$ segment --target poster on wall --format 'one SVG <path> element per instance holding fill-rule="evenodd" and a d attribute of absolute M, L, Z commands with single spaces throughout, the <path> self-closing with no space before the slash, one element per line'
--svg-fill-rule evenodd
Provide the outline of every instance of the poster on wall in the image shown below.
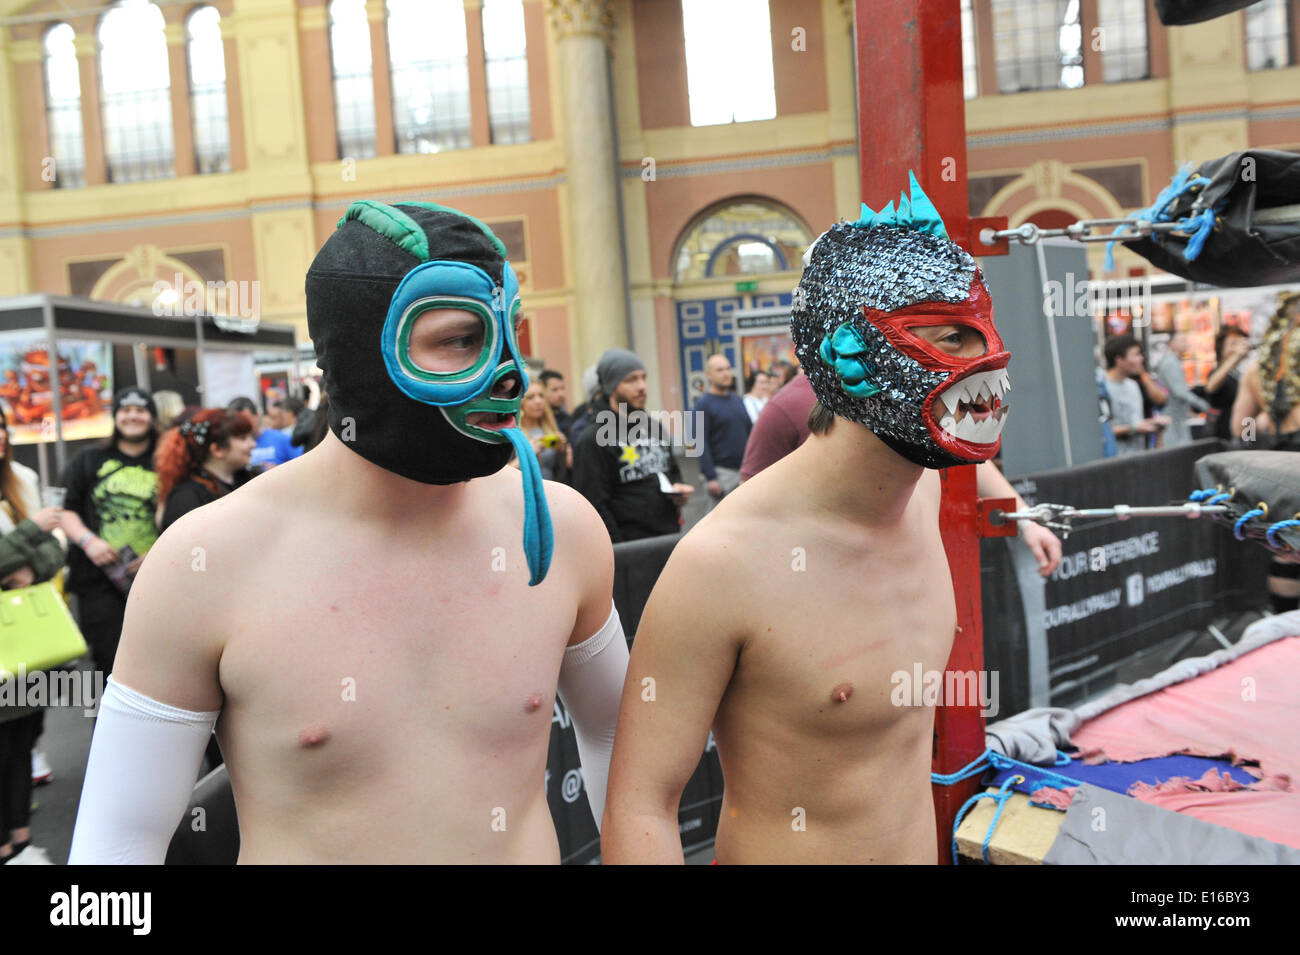
<path fill-rule="evenodd" d="M 769 308 L 737 313 L 736 324 L 740 356 L 739 366 L 736 370 L 742 390 L 744 381 L 753 373 L 759 371 L 770 372 L 777 363 L 785 363 L 794 368 L 798 368 L 799 363 L 789 329 L 789 308 Z"/>
<path fill-rule="evenodd" d="M 1220 302 L 1218 296 L 1206 295 L 1193 297 L 1160 300 L 1153 303 L 1151 311 L 1151 335 L 1148 343 L 1154 346 L 1166 344 L 1175 333 L 1182 333 L 1186 350 L 1183 354 L 1184 375 L 1190 385 L 1204 384 L 1215 367 L 1216 361 L 1214 341 L 1222 320 Z"/>
<path fill-rule="evenodd" d="M 209 407 L 224 407 L 233 399 L 239 397 L 252 397 L 252 391 L 257 384 L 253 354 L 246 352 L 207 349 L 203 354 L 204 404 Z"/>
<path fill-rule="evenodd" d="M 274 405 L 288 397 L 289 393 L 289 373 L 282 371 L 261 371 L 259 375 L 259 389 L 261 393 L 263 412 L 268 412 Z"/>
<path fill-rule="evenodd" d="M 113 432 L 111 408 L 113 387 L 111 343 L 94 341 L 58 340 L 57 372 L 52 375 L 47 338 L 24 331 L 0 332 L 0 397 L 10 409 L 9 424 L 14 445 L 56 441 L 53 386 L 56 379 L 60 390 L 62 435 L 65 441 L 105 437 Z"/>
<path fill-rule="evenodd" d="M 748 362 L 744 356 L 742 340 L 751 336 L 773 336 L 767 347 L 771 350 L 781 349 L 782 338 L 788 345 L 790 356 L 788 360 L 793 360 L 793 345 L 788 334 L 791 292 L 766 294 L 747 294 L 723 298 L 682 301 L 677 303 L 679 352 L 681 372 L 680 398 L 683 406 L 689 408 L 707 387 L 705 368 L 708 358 L 715 354 L 725 354 L 739 379 L 748 371 Z M 678 397 L 678 388 L 665 391 L 666 406 L 672 406 Z M 756 348 L 756 355 L 761 353 L 764 346 L 760 343 Z"/>
<path fill-rule="evenodd" d="M 795 367 L 799 364 L 795 353 L 794 344 L 788 331 L 778 333 L 742 336 L 741 343 L 743 376 L 745 377 L 757 371 L 768 371 L 780 360 Z"/>

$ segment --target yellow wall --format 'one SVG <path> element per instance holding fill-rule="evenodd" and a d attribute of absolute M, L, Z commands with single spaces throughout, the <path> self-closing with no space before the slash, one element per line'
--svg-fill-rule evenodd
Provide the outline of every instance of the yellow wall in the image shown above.
<path fill-rule="evenodd" d="M 489 220 L 523 219 L 529 256 L 522 268 L 534 352 L 574 379 L 572 311 L 574 260 L 566 219 L 566 169 L 557 65 L 562 52 L 541 0 L 526 0 L 534 142 L 509 146 L 483 145 L 483 102 L 475 99 L 475 147 L 433 156 L 399 156 L 382 147 L 378 157 L 344 164 L 335 153 L 325 0 L 229 0 L 220 4 L 228 47 L 234 171 L 220 175 L 184 175 L 160 181 L 56 189 L 39 179 L 45 125 L 39 39 L 47 23 L 11 22 L 0 33 L 0 294 L 70 291 L 69 266 L 78 262 L 205 247 L 220 250 L 230 280 L 260 281 L 264 320 L 295 322 L 306 339 L 302 274 L 341 213 L 354 198 L 432 198 Z M 818 232 L 837 217 L 854 215 L 859 201 L 851 41 L 844 0 L 772 0 L 773 44 L 780 116 L 770 121 L 702 128 L 689 126 L 679 12 L 673 0 L 609 0 L 617 26 L 610 46 L 634 340 L 660 370 L 665 405 L 677 380 L 671 261 L 681 230 L 700 210 L 728 196 L 757 194 L 785 203 Z M 1016 222 L 1044 207 L 1100 216 L 1126 210 L 1089 172 L 1117 164 L 1137 164 L 1148 200 L 1184 158 L 1203 159 L 1256 144 L 1296 148 L 1300 141 L 1300 67 L 1250 74 L 1242 56 L 1242 13 L 1196 27 L 1152 31 L 1154 80 L 981 98 L 966 104 L 971 177 L 1010 176 L 976 213 L 996 211 Z M 0 19 L 60 8 L 56 0 L 0 0 Z M 83 73 L 94 62 L 93 17 L 77 19 Z M 383 52 L 382 0 L 371 0 L 372 38 Z M 164 7 L 174 42 L 187 7 Z M 791 49 L 793 29 L 806 31 L 806 50 Z M 649 157 L 659 174 L 649 182 L 639 174 Z M 1141 263 L 1121 250 L 1121 269 Z M 990 0 L 975 0 L 983 23 Z M 790 276 L 764 282 L 787 288 Z"/>

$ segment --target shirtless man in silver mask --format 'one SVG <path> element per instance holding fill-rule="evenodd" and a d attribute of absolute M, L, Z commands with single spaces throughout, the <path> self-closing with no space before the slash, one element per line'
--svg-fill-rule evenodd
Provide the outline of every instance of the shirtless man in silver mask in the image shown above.
<path fill-rule="evenodd" d="M 891 674 L 945 669 L 958 617 L 939 525 L 940 468 L 992 459 L 1000 446 L 1009 357 L 994 326 L 989 292 L 973 257 L 949 240 L 938 214 L 913 177 L 910 195 L 855 222 L 835 225 L 809 249 L 791 320 L 797 354 L 819 400 L 810 418 L 811 439 L 726 497 L 675 549 L 644 610 L 632 653 L 619 721 L 602 842 L 604 862 L 681 862 L 677 802 L 712 729 L 726 782 L 715 848 L 718 863 L 934 863 L 938 855 L 930 777 L 934 707 L 893 704 Z"/>

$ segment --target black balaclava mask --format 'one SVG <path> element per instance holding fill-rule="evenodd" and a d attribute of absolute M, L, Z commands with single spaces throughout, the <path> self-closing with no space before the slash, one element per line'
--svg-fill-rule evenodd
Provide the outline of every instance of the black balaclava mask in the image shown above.
<path fill-rule="evenodd" d="M 517 451 L 525 484 L 525 547 L 534 584 L 544 578 L 551 551 L 551 529 L 535 455 L 517 427 L 520 404 L 529 382 L 514 331 L 520 305 L 518 284 L 502 243 L 484 223 L 457 211 L 431 203 L 411 201 L 392 206 L 366 199 L 352 204 L 309 268 L 306 280 L 308 323 L 329 398 L 329 427 L 344 444 L 376 465 L 413 481 L 445 486 L 498 472 Z M 457 310 L 446 335 L 434 335 L 438 368 L 417 366 L 409 351 L 410 333 L 423 313 L 440 309 Z M 516 383 L 504 396 L 492 397 L 493 388 L 509 377 Z"/>

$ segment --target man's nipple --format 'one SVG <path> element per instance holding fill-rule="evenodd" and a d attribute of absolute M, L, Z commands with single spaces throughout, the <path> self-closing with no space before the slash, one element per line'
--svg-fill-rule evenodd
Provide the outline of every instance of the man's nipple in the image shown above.
<path fill-rule="evenodd" d="M 831 701 L 837 703 L 845 703 L 853 693 L 853 684 L 846 682 L 838 685 L 831 690 Z"/>
<path fill-rule="evenodd" d="M 298 742 L 301 748 L 313 748 L 324 744 L 331 737 L 328 728 L 323 725 L 315 725 L 302 730 L 298 735 Z"/>

